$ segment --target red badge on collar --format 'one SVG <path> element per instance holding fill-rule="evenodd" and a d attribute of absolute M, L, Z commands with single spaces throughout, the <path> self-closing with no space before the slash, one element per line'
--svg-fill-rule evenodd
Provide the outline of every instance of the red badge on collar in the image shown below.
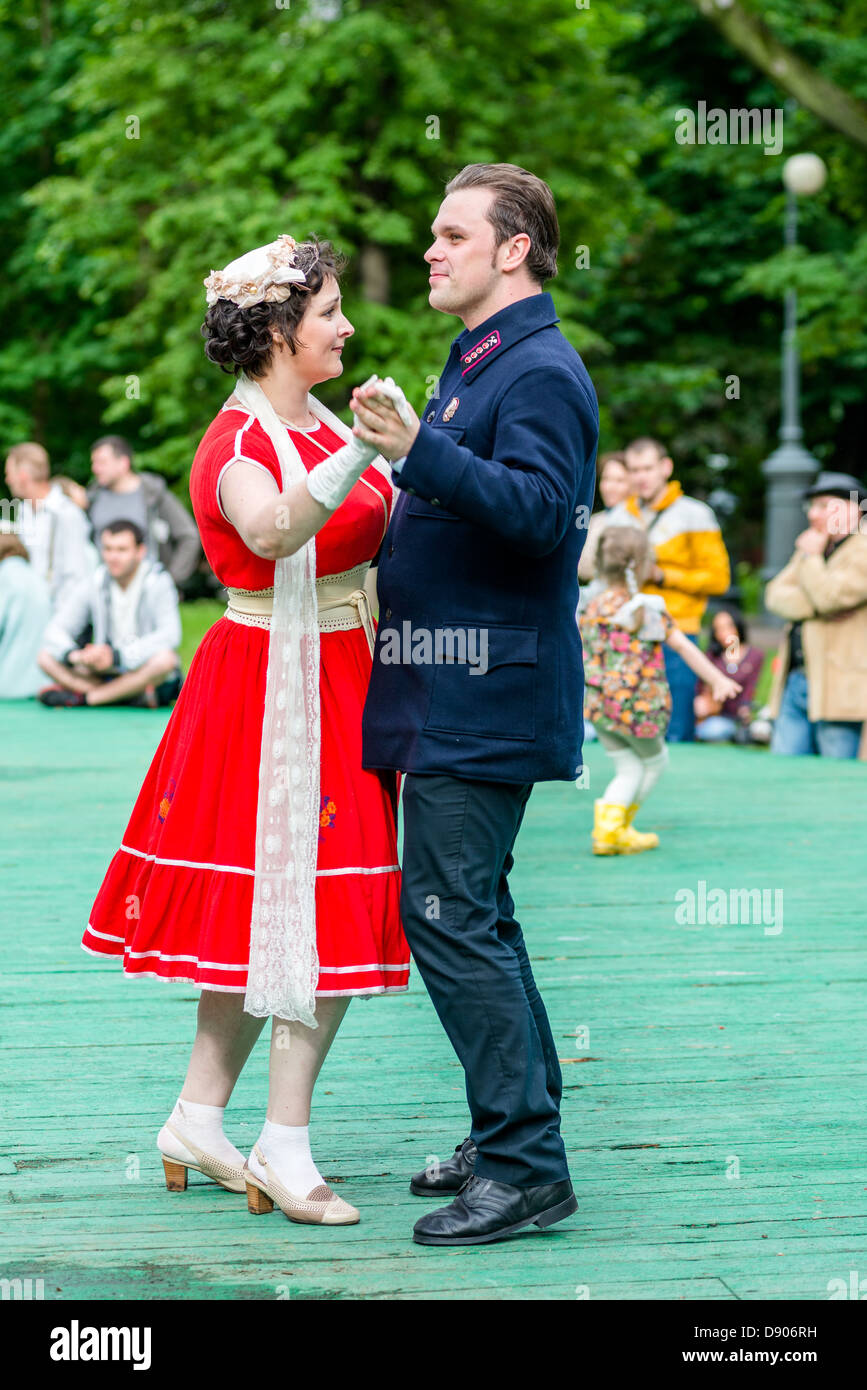
<path fill-rule="evenodd" d="M 460 358 L 463 365 L 462 375 L 464 375 L 500 345 L 501 341 L 499 332 L 495 329 Z"/>

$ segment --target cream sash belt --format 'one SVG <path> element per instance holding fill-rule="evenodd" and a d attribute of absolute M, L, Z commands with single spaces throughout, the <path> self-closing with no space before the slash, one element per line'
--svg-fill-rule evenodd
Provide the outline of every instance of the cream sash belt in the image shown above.
<path fill-rule="evenodd" d="M 368 596 L 363 586 L 369 565 L 365 563 L 347 571 L 316 578 L 319 632 L 364 628 L 372 656 L 375 642 L 375 631 Z M 229 600 L 224 617 L 242 624 L 270 628 L 274 592 L 273 588 L 257 591 L 228 588 Z"/>

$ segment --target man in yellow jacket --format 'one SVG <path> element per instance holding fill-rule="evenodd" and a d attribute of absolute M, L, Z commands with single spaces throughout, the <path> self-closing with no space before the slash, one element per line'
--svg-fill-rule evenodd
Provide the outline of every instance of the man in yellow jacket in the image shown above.
<path fill-rule="evenodd" d="M 685 495 L 679 483 L 672 478 L 673 462 L 664 446 L 654 438 L 642 437 L 634 440 L 625 451 L 631 494 L 609 513 L 608 524 L 630 524 L 644 527 L 652 543 L 655 562 L 642 591 L 661 595 L 672 618 L 692 642 L 696 643 L 708 597 L 725 593 L 731 580 L 729 559 L 715 514 L 707 504 Z M 693 741 L 695 724 L 693 705 L 697 678 L 679 655 L 665 646 L 666 673 L 672 693 L 672 713 L 667 737 L 670 742 Z"/>

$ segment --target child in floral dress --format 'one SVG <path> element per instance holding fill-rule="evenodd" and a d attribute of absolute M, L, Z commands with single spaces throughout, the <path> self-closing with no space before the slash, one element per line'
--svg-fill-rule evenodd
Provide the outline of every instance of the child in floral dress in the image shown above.
<path fill-rule="evenodd" d="M 664 641 L 709 685 L 715 699 L 726 700 L 739 692 L 741 687 L 722 673 L 686 637 L 668 614 L 662 596 L 638 593 L 650 561 L 650 544 L 643 530 L 629 525 L 608 526 L 601 534 L 596 559 L 596 577 L 604 586 L 590 599 L 579 620 L 584 647 L 585 689 L 585 719 L 593 724 L 599 740 L 614 761 L 615 773 L 602 798 L 594 803 L 593 853 L 603 855 L 640 852 L 658 846 L 657 834 L 639 832 L 631 825 L 636 813 L 666 766 L 668 754 L 665 738 L 671 711 L 671 696 L 666 678 L 662 645 Z"/>

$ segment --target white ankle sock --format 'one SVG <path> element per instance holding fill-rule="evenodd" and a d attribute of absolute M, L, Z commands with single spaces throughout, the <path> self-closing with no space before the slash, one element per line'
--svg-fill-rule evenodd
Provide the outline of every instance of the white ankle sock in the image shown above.
<path fill-rule="evenodd" d="M 291 1195 L 304 1199 L 312 1191 L 325 1183 L 312 1158 L 308 1126 L 286 1126 L 273 1123 L 266 1119 L 258 1143 L 265 1157 Z M 253 1155 L 249 1163 L 264 1180 L 264 1173 Z"/>
<path fill-rule="evenodd" d="M 229 1164 L 243 1165 L 244 1157 L 225 1135 L 223 1128 L 224 1107 L 206 1105 L 178 1099 L 168 1121 L 181 1135 L 185 1134 L 203 1150 Z M 166 1156 L 181 1161 L 190 1160 L 195 1156 L 164 1126 L 157 1137 L 157 1146 Z"/>

